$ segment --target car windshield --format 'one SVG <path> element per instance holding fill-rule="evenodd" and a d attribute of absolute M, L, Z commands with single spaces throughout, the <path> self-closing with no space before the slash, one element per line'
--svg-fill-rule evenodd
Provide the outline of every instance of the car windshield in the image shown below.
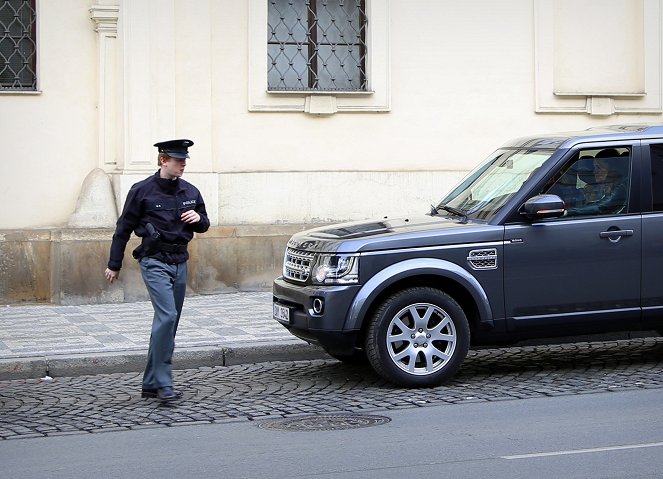
<path fill-rule="evenodd" d="M 453 215 L 461 215 L 475 219 L 488 220 L 492 218 L 546 160 L 553 154 L 555 150 L 507 149 L 501 149 L 494 152 L 487 160 L 474 170 L 438 204 L 437 210 L 444 210 Z"/>

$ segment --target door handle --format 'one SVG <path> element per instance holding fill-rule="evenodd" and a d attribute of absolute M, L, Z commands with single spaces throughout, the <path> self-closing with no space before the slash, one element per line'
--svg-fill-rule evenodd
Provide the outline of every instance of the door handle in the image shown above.
<path fill-rule="evenodd" d="M 609 231 L 604 231 L 599 234 L 600 238 L 606 238 L 610 240 L 617 240 L 622 237 L 631 236 L 634 234 L 634 230 L 611 230 Z"/>

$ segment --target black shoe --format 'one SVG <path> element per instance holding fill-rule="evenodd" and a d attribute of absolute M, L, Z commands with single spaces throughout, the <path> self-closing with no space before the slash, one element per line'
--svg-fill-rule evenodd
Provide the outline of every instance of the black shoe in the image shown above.
<path fill-rule="evenodd" d="M 155 388 L 142 388 L 141 397 L 141 398 L 145 398 L 150 399 L 158 398 L 158 395 L 159 389 Z M 178 390 L 172 390 L 175 395 L 175 399 L 179 399 L 183 396 L 182 392 Z"/>
<path fill-rule="evenodd" d="M 162 402 L 168 402 L 176 400 L 182 398 L 182 392 L 174 390 L 171 386 L 167 386 L 158 389 L 157 394 L 157 399 Z"/>
<path fill-rule="evenodd" d="M 158 393 L 158 389 L 154 388 L 155 389 L 149 388 L 142 388 L 141 397 L 142 398 L 156 398 Z"/>

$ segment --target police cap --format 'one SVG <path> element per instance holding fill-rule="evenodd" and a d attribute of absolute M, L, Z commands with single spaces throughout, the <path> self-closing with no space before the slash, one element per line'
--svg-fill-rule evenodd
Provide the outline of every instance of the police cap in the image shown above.
<path fill-rule="evenodd" d="M 194 144 L 193 141 L 186 139 L 179 139 L 175 140 L 172 140 L 155 143 L 154 146 L 157 147 L 160 153 L 165 153 L 170 157 L 182 159 L 189 158 L 188 148 Z"/>

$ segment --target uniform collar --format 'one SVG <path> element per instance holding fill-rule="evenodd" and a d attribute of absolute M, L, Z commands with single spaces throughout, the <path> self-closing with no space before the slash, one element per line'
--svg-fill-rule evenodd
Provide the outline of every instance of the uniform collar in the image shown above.
<path fill-rule="evenodd" d="M 180 189 L 181 184 L 180 182 L 180 178 L 176 178 L 172 180 L 166 179 L 160 177 L 160 169 L 155 173 L 156 183 L 163 191 L 171 193 L 176 191 Z"/>

